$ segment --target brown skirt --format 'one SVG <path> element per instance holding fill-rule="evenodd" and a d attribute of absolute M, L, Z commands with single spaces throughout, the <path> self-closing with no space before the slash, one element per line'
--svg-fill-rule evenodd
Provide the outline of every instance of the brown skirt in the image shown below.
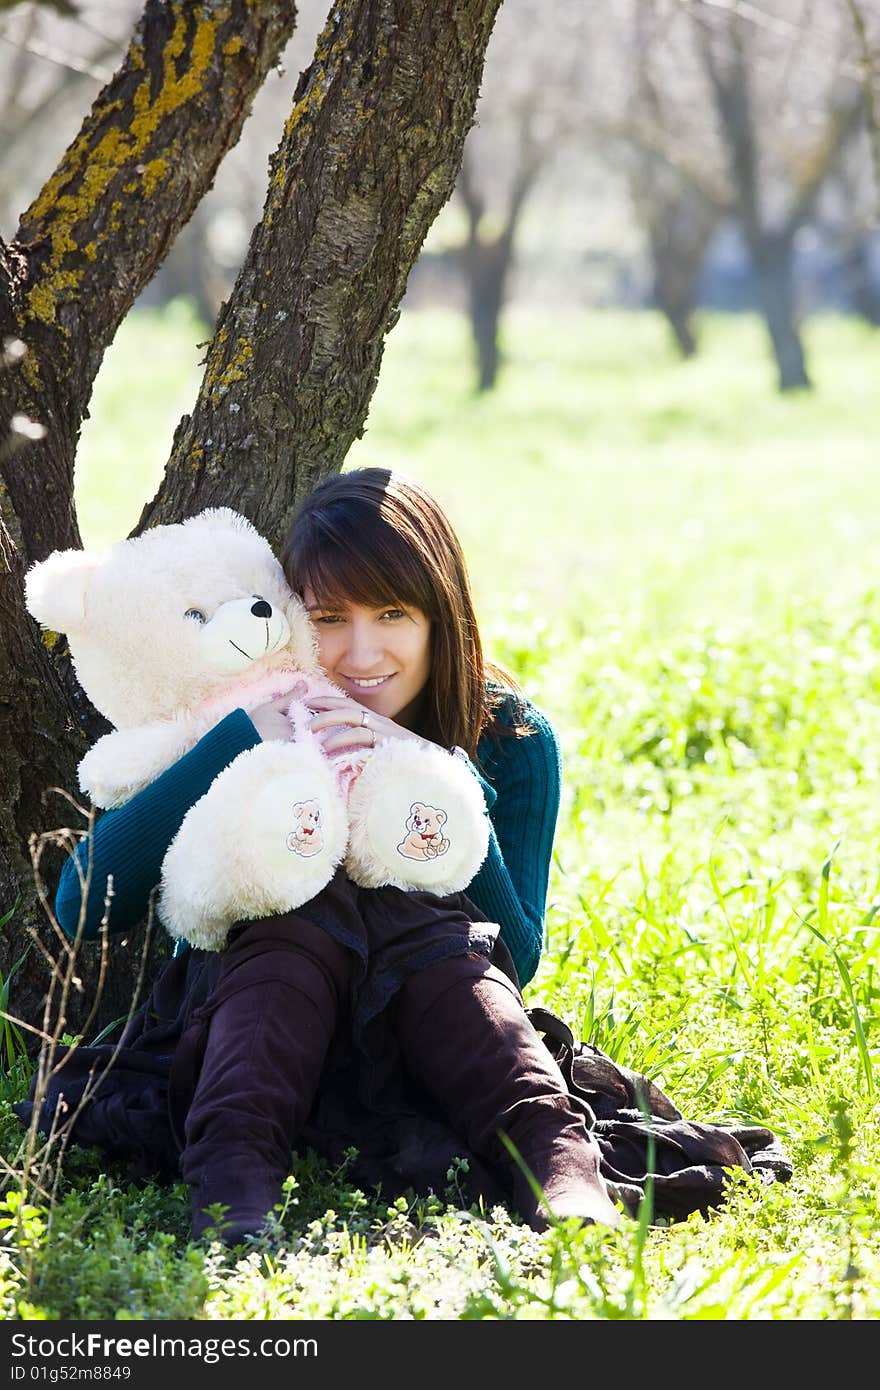
<path fill-rule="evenodd" d="M 427 966 L 456 954 L 475 953 L 488 957 L 517 983 L 512 961 L 498 931 L 462 893 L 441 899 L 427 893 L 357 888 L 341 874 L 300 913 L 343 945 L 352 957 L 350 994 L 330 1049 L 315 1102 L 298 1141 L 334 1165 L 347 1164 L 351 1182 L 367 1191 L 378 1188 L 389 1198 L 404 1192 L 444 1194 L 456 1158 L 456 1190 L 466 1200 L 493 1204 L 508 1200 L 507 1179 L 474 1155 L 427 1094 L 417 1088 L 405 1069 L 391 1021 L 394 999 L 402 984 Z M 131 1177 L 179 1176 L 182 1121 L 194 1094 L 212 1012 L 234 987 L 235 971 L 245 960 L 284 947 L 286 915 L 236 925 L 223 952 L 188 949 L 165 965 L 145 1003 L 131 1016 L 120 1042 L 58 1050 L 56 1069 L 42 1107 L 40 1128 L 49 1134 L 53 1122 L 76 1113 L 71 1139 L 127 1162 Z M 771 1131 L 761 1128 L 740 1130 L 685 1120 L 666 1096 L 644 1078 L 612 1062 L 596 1049 L 574 1045 L 569 1031 L 552 1015 L 536 1009 L 531 1017 L 559 1064 L 601 1148 L 603 1175 L 630 1209 L 635 1210 L 650 1176 L 655 1215 L 677 1218 L 696 1210 L 708 1211 L 722 1199 L 731 1167 L 758 1172 L 768 1180 L 789 1178 L 792 1169 Z M 34 1106 L 32 1098 L 14 1108 L 27 1124 Z"/>

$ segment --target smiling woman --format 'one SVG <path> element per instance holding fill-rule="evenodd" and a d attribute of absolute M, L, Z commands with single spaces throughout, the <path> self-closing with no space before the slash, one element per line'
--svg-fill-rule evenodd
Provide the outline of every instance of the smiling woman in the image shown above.
<path fill-rule="evenodd" d="M 535 973 L 543 945 L 543 916 L 560 792 L 559 746 L 547 720 L 483 654 L 464 558 L 456 536 L 435 500 L 408 477 L 368 468 L 333 477 L 317 487 L 295 517 L 282 560 L 289 586 L 304 599 L 325 670 L 345 694 L 308 696 L 312 728 L 334 746 L 371 748 L 355 792 L 383 766 L 431 756 L 481 791 L 487 809 L 477 829 L 489 849 L 463 893 L 364 885 L 339 868 L 328 885 L 296 909 L 236 922 L 222 950 L 186 948 L 170 963 L 126 1033 L 126 1046 L 76 1122 L 74 1138 L 181 1172 L 190 1186 L 194 1235 L 207 1230 L 217 1203 L 228 1207 L 228 1241 L 257 1231 L 280 1198 L 292 1148 L 305 1142 L 336 1165 L 358 1151 L 351 1177 L 361 1185 L 437 1192 L 456 1156 L 467 1158 L 471 1200 L 506 1201 L 534 1228 L 544 1229 L 551 1213 L 615 1226 L 620 1218 L 600 1169 L 601 1151 L 555 1062 L 526 1015 L 520 989 Z M 125 932 L 142 913 L 170 844 L 203 788 L 227 773 L 238 755 L 280 763 L 297 737 L 275 698 L 264 706 L 234 709 L 144 792 L 98 821 L 91 844 L 91 883 L 102 885 L 114 875 L 112 931 Z M 437 797 L 415 798 L 392 842 L 401 862 L 419 874 L 454 857 L 453 815 Z M 76 931 L 84 880 L 68 871 L 64 918 Z M 87 1085 L 101 1048 L 83 1048 L 63 1074 L 69 1092 L 78 1066 Z M 265 788 L 235 802 L 245 826 Z M 351 843 L 360 832 L 352 810 Z"/>
<path fill-rule="evenodd" d="M 411 478 L 378 468 L 364 468 L 331 477 L 315 488 L 299 509 L 282 554 L 282 564 L 291 587 L 303 597 L 315 625 L 322 663 L 329 676 L 351 693 L 353 701 L 389 721 L 383 728 L 385 736 L 400 736 L 405 728 L 445 747 L 461 746 L 473 760 L 480 737 L 487 732 L 504 738 L 512 730 L 508 719 L 495 716 L 514 688 L 510 676 L 484 659 L 466 562 L 457 535 L 434 497 Z M 528 723 L 514 717 L 514 729 L 524 733 Z M 352 724 L 360 718 L 360 708 L 347 711 Z"/>

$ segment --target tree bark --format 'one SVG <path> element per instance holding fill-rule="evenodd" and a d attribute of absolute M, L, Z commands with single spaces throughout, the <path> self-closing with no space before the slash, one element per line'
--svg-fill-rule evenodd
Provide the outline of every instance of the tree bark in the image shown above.
<path fill-rule="evenodd" d="M 310 67 L 303 73 L 279 149 L 273 158 L 269 197 L 229 302 L 219 316 L 195 410 L 179 423 L 170 464 L 158 492 L 142 513 L 137 529 L 190 515 L 208 506 L 235 503 L 276 546 L 281 546 L 294 508 L 322 477 L 340 468 L 352 442 L 361 435 L 381 363 L 385 336 L 397 319 L 407 277 L 433 219 L 452 191 L 478 96 L 485 52 L 500 0 L 343 0 L 334 6 Z"/>
<path fill-rule="evenodd" d="M 12 913 L 0 929 L 0 974 L 5 981 L 15 968 L 11 991 L 13 1013 L 38 1026 L 50 980 L 48 963 L 29 933 L 34 930 L 54 960 L 62 953 L 42 907 L 29 847 L 32 838 L 64 826 L 80 832 L 88 822 L 57 789 L 68 790 L 76 786 L 76 765 L 87 749 L 87 741 L 71 719 L 66 691 L 48 652 L 24 610 L 22 560 L 4 519 L 0 518 L 0 787 L 0 919 Z M 100 946 L 81 947 L 63 1028 L 78 1032 L 93 1007 L 101 971 Z M 97 1026 L 125 1014 L 131 1001 L 133 962 L 124 952 L 111 957 L 102 986 Z M 52 838 L 44 848 L 38 873 L 45 884 L 53 884 L 64 860 L 64 849 Z M 153 963 L 163 954 L 164 942 L 154 936 L 150 958 Z M 26 1033 L 27 1044 L 36 1046 L 36 1036 Z M 5 499 L 1 511 L 9 512 Z"/>
<path fill-rule="evenodd" d="M 30 899 L 23 919 L 35 920 L 28 845 L 30 833 L 44 826 L 47 817 L 41 803 L 43 790 L 56 782 L 60 772 L 64 785 L 73 785 L 76 762 L 86 750 L 85 740 L 74 736 L 70 728 L 65 694 L 47 654 L 34 639 L 34 625 L 27 620 L 23 602 L 21 558 L 4 519 L 0 516 L 0 691 L 0 783 L 3 787 L 0 808 L 0 917 L 18 900 Z M 59 816 L 58 806 L 49 815 Z"/>
<path fill-rule="evenodd" d="M 452 190 L 478 95 L 485 52 L 500 0 L 338 0 L 301 83 L 273 165 L 268 201 L 229 303 L 220 314 L 195 412 L 179 426 L 166 479 L 138 526 L 181 519 L 209 505 L 236 505 L 278 546 L 292 509 L 319 478 L 339 468 L 353 439 L 361 433 L 378 375 L 385 335 L 396 320 L 408 274 L 431 222 Z M 26 566 L 55 549 L 80 545 L 73 499 L 73 455 L 95 375 L 116 328 L 212 181 L 219 158 L 236 139 L 254 93 L 293 27 L 294 7 L 247 0 L 200 4 L 150 0 L 121 70 L 100 96 L 58 170 L 24 217 L 15 242 L 0 246 L 0 339 L 25 343 L 28 353 L 17 367 L 0 373 L 0 441 L 9 440 L 11 417 L 22 414 L 46 428 L 44 436 L 0 455 L 4 561 L 0 582 L 0 648 L 4 654 L 0 738 L 0 918 L 21 895 L 14 917 L 0 933 L 0 971 L 6 973 L 22 952 L 23 927 L 45 928 L 28 866 L 27 838 L 59 823 L 57 804 L 48 810 L 40 799 L 47 785 L 73 789 L 88 713 L 79 687 L 65 677 L 63 641 L 43 640 L 24 612 L 21 585 Z M 16 991 L 23 1017 L 40 1016 L 42 989 L 29 976 Z M 97 1023 L 117 1014 L 119 991 L 108 996 Z"/>

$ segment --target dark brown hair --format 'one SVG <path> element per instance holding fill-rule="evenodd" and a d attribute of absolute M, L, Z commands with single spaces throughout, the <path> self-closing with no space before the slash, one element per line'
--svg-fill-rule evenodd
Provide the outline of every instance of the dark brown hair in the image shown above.
<path fill-rule="evenodd" d="M 506 671 L 484 660 L 466 564 L 458 538 L 440 505 L 421 485 L 405 475 L 379 468 L 363 468 L 335 475 L 319 484 L 303 502 L 295 516 L 280 559 L 291 588 L 301 596 L 308 585 L 323 608 L 333 609 L 349 602 L 374 607 L 396 605 L 421 609 L 431 621 L 431 669 L 417 732 L 444 747 L 461 746 L 474 758 L 479 735 L 487 731 L 496 735 L 528 732 L 519 716 L 511 723 L 498 720 L 496 710 L 518 687 Z"/>

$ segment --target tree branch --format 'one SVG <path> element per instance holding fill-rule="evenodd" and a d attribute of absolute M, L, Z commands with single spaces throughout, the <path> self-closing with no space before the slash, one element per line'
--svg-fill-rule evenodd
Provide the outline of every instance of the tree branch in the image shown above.
<path fill-rule="evenodd" d="M 697 44 L 713 92 L 715 106 L 728 154 L 730 181 L 745 233 L 750 241 L 761 235 L 761 219 L 758 169 L 758 154 L 754 129 L 751 90 L 748 67 L 744 57 L 743 40 L 737 23 L 734 19 L 730 20 L 724 36 L 729 40 L 732 57 L 728 69 L 724 69 L 713 48 L 713 39 L 707 27 L 695 22 Z"/>
<path fill-rule="evenodd" d="M 518 221 L 524 206 L 538 177 L 547 154 L 547 144 L 535 138 L 531 125 L 530 114 L 527 109 L 520 114 L 519 129 L 518 157 L 508 199 L 504 235 L 508 241 L 512 243 Z"/>
<path fill-rule="evenodd" d="M 70 0 L 31 0 L 33 4 L 48 9 L 54 9 L 59 15 L 70 18 L 75 18 L 78 14 L 78 6 Z M 16 8 L 23 0 L 0 0 L 0 13 Z"/>
<path fill-rule="evenodd" d="M 783 238 L 791 238 L 812 213 L 819 191 L 847 141 L 854 133 L 861 121 L 864 111 L 864 93 L 860 89 L 853 97 L 834 106 L 829 114 L 827 124 L 806 166 L 806 170 L 796 191 L 792 207 L 780 233 Z"/>
<path fill-rule="evenodd" d="M 485 211 L 485 201 L 477 186 L 474 157 L 465 143 L 456 190 L 464 206 L 468 221 L 468 243 L 474 246 L 478 240 L 478 228 Z"/>
<path fill-rule="evenodd" d="M 862 69 L 861 80 L 863 84 L 864 95 L 865 117 L 871 152 L 876 198 L 880 201 L 880 117 L 878 113 L 875 86 L 877 75 L 864 14 L 855 0 L 847 0 L 847 6 L 856 32 Z"/>
<path fill-rule="evenodd" d="M 668 169 L 722 214 L 730 212 L 736 203 L 728 182 L 717 176 L 713 169 L 701 166 L 694 157 L 693 151 L 686 142 L 678 140 L 667 130 L 649 120 L 631 116 L 627 119 L 616 121 L 603 120 L 590 123 L 597 133 L 631 145 L 658 164 Z"/>

